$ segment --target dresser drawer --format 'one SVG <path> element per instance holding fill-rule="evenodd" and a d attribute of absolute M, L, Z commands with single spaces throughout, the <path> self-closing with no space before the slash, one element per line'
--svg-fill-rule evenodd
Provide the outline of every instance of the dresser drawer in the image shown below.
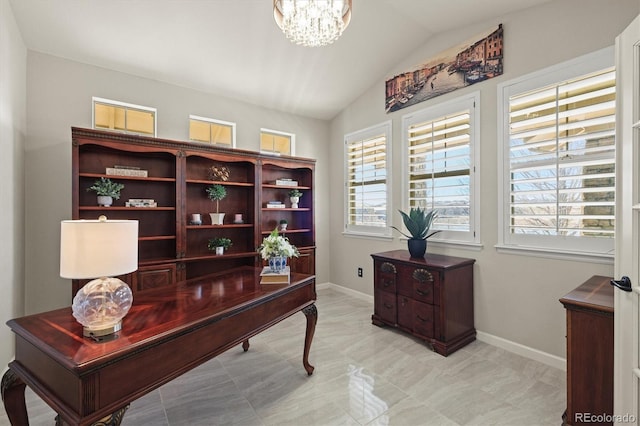
<path fill-rule="evenodd" d="M 427 303 L 434 303 L 434 286 L 437 280 L 439 280 L 439 275 L 437 271 L 432 271 L 425 268 L 418 268 L 403 266 L 399 268 L 397 281 L 398 293 L 408 296 L 416 300 Z"/>
<path fill-rule="evenodd" d="M 395 294 L 384 291 L 379 290 L 375 290 L 375 302 L 374 304 L 375 314 L 382 320 L 392 324 L 396 324 L 397 309 L 396 298 Z"/>
<path fill-rule="evenodd" d="M 412 305 L 413 309 L 413 331 L 415 334 L 429 338 L 432 338 L 434 334 L 434 310 L 432 305 L 425 303 L 414 301 Z"/>
<path fill-rule="evenodd" d="M 398 326 L 405 329 L 409 331 L 413 331 L 413 300 L 407 296 L 401 295 L 397 295 L 397 322 Z"/>
<path fill-rule="evenodd" d="M 396 283 L 397 271 L 396 267 L 392 263 L 386 262 L 376 262 L 375 265 L 376 269 L 374 274 L 375 278 L 375 289 L 393 293 L 397 292 L 396 291 Z"/>

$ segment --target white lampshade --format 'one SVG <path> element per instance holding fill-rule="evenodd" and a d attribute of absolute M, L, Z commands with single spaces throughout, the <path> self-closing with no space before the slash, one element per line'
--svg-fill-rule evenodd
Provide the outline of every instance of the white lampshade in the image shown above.
<path fill-rule="evenodd" d="M 60 269 L 60 276 L 64 278 L 81 279 L 115 276 L 132 272 L 138 268 L 138 220 L 108 220 L 102 218 L 97 220 L 67 220 L 61 222 Z"/>

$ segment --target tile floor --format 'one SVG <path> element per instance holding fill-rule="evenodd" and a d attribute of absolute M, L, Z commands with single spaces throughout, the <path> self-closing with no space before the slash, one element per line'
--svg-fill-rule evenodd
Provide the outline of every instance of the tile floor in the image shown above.
<path fill-rule="evenodd" d="M 292 425 L 520 425 L 560 425 L 566 401 L 564 372 L 478 341 L 445 358 L 431 351 L 428 346 L 402 333 L 371 325 L 372 303 L 331 289 L 318 290 L 318 322 L 309 360 L 317 368 L 312 376 L 307 376 L 301 362 L 305 324 L 304 314 L 298 313 L 251 340 L 251 348 L 246 353 L 238 346 L 131 404 L 122 425 Z M 27 388 L 26 398 L 32 425 L 53 425 L 55 413 Z M 0 425 L 9 425 L 4 410 L 0 410 Z"/>

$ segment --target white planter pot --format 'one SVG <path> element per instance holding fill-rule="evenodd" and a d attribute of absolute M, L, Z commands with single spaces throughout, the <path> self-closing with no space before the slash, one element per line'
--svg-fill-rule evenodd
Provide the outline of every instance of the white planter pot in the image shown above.
<path fill-rule="evenodd" d="M 211 221 L 213 225 L 222 225 L 224 219 L 225 213 L 209 213 L 210 217 L 211 217 Z"/>
<path fill-rule="evenodd" d="M 223 255 L 224 253 L 224 247 L 220 246 L 215 248 L 216 249 L 215 251 L 216 255 Z"/>
<path fill-rule="evenodd" d="M 290 197 L 291 207 L 292 208 L 298 208 L 299 198 L 300 197 Z"/>
<path fill-rule="evenodd" d="M 97 196 L 97 202 L 99 206 L 109 207 L 110 206 L 113 204 L 113 198 L 110 196 Z"/>

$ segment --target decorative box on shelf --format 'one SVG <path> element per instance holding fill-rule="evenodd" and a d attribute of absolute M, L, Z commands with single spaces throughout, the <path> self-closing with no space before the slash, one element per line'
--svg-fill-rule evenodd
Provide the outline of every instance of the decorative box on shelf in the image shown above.
<path fill-rule="evenodd" d="M 143 207 L 150 208 L 157 207 L 157 202 L 153 199 L 129 199 L 125 204 L 126 207 Z"/>

